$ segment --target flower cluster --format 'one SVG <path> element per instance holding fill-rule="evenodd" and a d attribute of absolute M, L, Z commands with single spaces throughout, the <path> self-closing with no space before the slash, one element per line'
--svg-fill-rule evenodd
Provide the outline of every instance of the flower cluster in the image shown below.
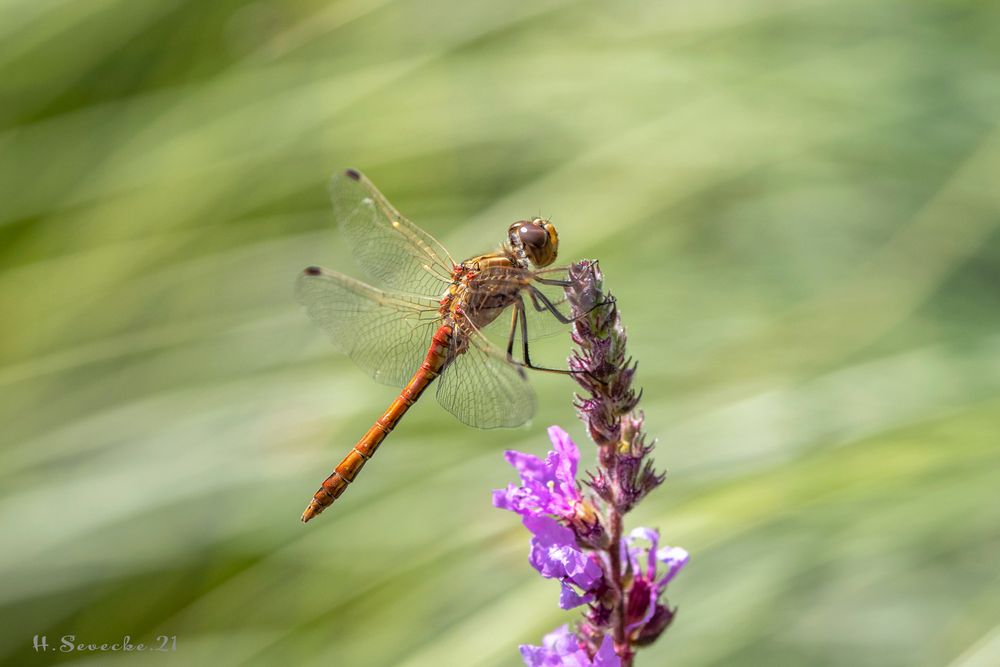
<path fill-rule="evenodd" d="M 626 337 L 614 299 L 602 293 L 602 277 L 596 263 L 583 262 L 571 267 L 565 293 L 574 319 L 573 339 L 576 347 L 568 363 L 584 393 L 576 396 L 575 405 L 598 449 L 598 468 L 582 483 L 576 478 L 580 451 L 564 430 L 554 425 L 548 430 L 553 449 L 544 460 L 529 454 L 508 450 L 506 460 L 519 472 L 522 482 L 494 492 L 494 506 L 519 514 L 532 535 L 529 562 L 543 576 L 561 581 L 560 605 L 564 610 L 587 604 L 583 619 L 572 632 L 566 625 L 546 636 L 542 646 L 521 646 L 521 654 L 528 666 L 630 667 L 636 649 L 654 642 L 672 622 L 675 614 L 664 598 L 665 588 L 688 561 L 688 552 L 678 547 L 660 547 L 658 531 L 640 527 L 623 536 L 623 515 L 664 481 L 664 475 L 656 472 L 648 456 L 653 448 L 643 434 L 643 415 L 635 410 L 641 396 L 631 388 L 636 366 L 625 354 Z"/>
<path fill-rule="evenodd" d="M 576 535 L 580 537 L 583 543 L 596 548 L 608 547 L 608 536 L 597 516 L 594 505 L 590 501 L 583 498 L 576 479 L 579 460 L 579 451 L 566 432 L 558 426 L 549 428 L 549 436 L 554 448 L 544 461 L 533 455 L 509 450 L 505 454 L 506 460 L 521 474 L 522 486 L 509 485 L 507 489 L 494 491 L 494 505 L 528 517 L 553 516 L 572 526 Z"/>

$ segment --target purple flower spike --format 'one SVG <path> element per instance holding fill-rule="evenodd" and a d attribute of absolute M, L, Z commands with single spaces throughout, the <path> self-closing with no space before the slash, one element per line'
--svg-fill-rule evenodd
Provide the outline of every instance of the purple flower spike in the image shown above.
<path fill-rule="evenodd" d="M 560 600 L 561 609 L 570 609 L 593 600 L 593 592 L 601 585 L 603 578 L 602 570 L 596 560 L 578 547 L 573 531 L 560 525 L 550 517 L 524 517 L 523 522 L 532 534 L 529 562 L 543 577 L 557 579 L 562 583 L 563 588 Z M 572 588 L 571 584 L 585 592 L 580 595 Z"/>
<path fill-rule="evenodd" d="M 574 405 L 597 449 L 597 470 L 586 472 L 584 481 L 578 481 L 579 450 L 564 430 L 553 425 L 548 433 L 554 449 L 544 458 L 509 450 L 504 457 L 520 473 L 520 484 L 493 491 L 494 506 L 517 513 L 532 534 L 529 561 L 541 575 L 561 583 L 560 608 L 567 609 L 587 605 L 573 632 L 564 626 L 546 636 L 542 646 L 521 645 L 521 653 L 528 667 L 634 667 L 637 650 L 656 641 L 673 622 L 676 612 L 664 597 L 667 586 L 688 561 L 688 553 L 680 547 L 660 547 L 659 531 L 645 527 L 625 532 L 625 515 L 665 481 L 665 473 L 656 471 L 651 457 L 656 441 L 645 435 L 643 413 L 637 409 L 642 393 L 634 384 L 637 364 L 626 352 L 627 336 L 614 298 L 603 290 L 603 276 L 596 262 L 584 261 L 568 267 L 565 280 L 541 281 L 564 286 L 565 299 L 559 303 L 569 305 L 574 349 L 567 363 L 581 391 L 575 395 Z"/>
<path fill-rule="evenodd" d="M 522 645 L 519 649 L 527 667 L 621 667 L 620 658 L 615 654 L 610 636 L 606 637 L 592 660 L 581 646 L 579 639 L 564 625 L 543 637 L 543 646 Z"/>
<path fill-rule="evenodd" d="M 570 519 L 576 515 L 582 497 L 576 481 L 579 450 L 564 430 L 557 426 L 551 426 L 548 431 L 554 448 L 543 461 L 534 455 L 511 450 L 505 453 L 506 460 L 520 473 L 522 486 L 508 485 L 507 489 L 494 491 L 493 504 L 497 507 L 515 512 L 525 517 L 549 515 Z"/>

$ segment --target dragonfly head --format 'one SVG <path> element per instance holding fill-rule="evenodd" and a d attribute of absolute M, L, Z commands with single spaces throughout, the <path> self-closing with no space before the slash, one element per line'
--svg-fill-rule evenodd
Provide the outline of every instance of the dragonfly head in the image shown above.
<path fill-rule="evenodd" d="M 510 225 L 508 232 L 509 242 L 514 249 L 521 249 L 529 260 L 537 267 L 543 267 L 551 264 L 555 261 L 558 251 L 558 237 L 555 227 L 547 220 L 540 218 L 535 218 L 530 220 L 522 220 Z"/>

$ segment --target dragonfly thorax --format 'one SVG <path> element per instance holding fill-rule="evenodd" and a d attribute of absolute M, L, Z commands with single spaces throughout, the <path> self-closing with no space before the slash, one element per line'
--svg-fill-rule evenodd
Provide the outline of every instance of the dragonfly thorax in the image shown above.
<path fill-rule="evenodd" d="M 508 254 L 502 252 L 478 256 L 467 260 L 456 267 L 453 282 L 442 300 L 439 311 L 444 319 L 454 324 L 461 330 L 470 325 L 473 330 L 487 326 L 516 300 L 523 284 L 519 279 L 521 273 L 507 274 L 512 270 L 517 271 L 516 266 Z"/>

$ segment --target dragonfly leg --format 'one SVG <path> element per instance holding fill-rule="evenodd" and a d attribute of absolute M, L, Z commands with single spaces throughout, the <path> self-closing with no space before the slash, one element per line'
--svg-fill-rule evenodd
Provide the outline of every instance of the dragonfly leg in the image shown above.
<path fill-rule="evenodd" d="M 541 278 L 539 274 L 549 272 L 562 272 L 566 271 L 567 267 L 552 267 L 554 268 L 542 269 L 536 272 L 534 280 L 542 284 L 566 287 L 572 285 L 572 281 L 564 279 Z M 592 273 L 598 267 L 598 263 L 595 259 L 587 269 Z"/>
<path fill-rule="evenodd" d="M 552 301 L 539 290 L 533 286 L 530 286 L 529 293 L 533 306 L 538 312 L 548 311 L 559 321 L 564 324 L 572 323 L 576 320 L 571 317 L 564 315 Z"/>
<path fill-rule="evenodd" d="M 534 278 L 535 281 L 546 285 L 551 285 L 565 287 L 570 286 L 573 282 L 566 280 L 554 279 L 550 279 L 542 278 L 536 275 Z"/>
<path fill-rule="evenodd" d="M 554 369 L 537 366 L 531 363 L 529 349 L 526 311 L 523 299 L 519 296 L 514 305 L 510 332 L 508 340 L 507 358 L 509 362 L 528 369 L 565 375 L 575 375 L 579 373 L 586 373 L 586 371 L 577 371 L 566 369 Z M 523 362 L 513 358 L 513 348 L 518 326 L 520 326 L 521 332 Z"/>
<path fill-rule="evenodd" d="M 512 315 L 508 341 L 506 353 L 508 362 L 518 363 L 513 359 L 513 347 L 515 342 L 518 320 L 519 309 L 515 303 L 515 306 L 512 310 Z"/>
<path fill-rule="evenodd" d="M 574 322 L 580 319 L 599 307 L 613 304 L 615 301 L 613 297 L 609 297 L 591 306 L 588 310 L 576 317 L 565 316 L 550 299 L 543 293 L 533 286 L 529 286 L 529 294 L 532 300 L 533 305 L 537 311 L 541 312 L 547 310 L 562 323 L 566 324 Z"/>

